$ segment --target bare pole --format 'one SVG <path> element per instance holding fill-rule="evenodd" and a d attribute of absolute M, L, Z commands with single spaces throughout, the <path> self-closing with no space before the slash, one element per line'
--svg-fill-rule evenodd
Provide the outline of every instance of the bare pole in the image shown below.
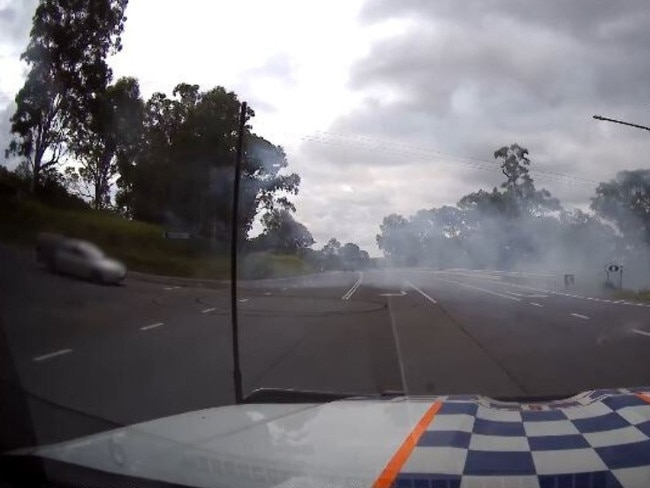
<path fill-rule="evenodd" d="M 650 131 L 650 127 L 648 127 L 641 125 L 627 122 L 598 115 L 593 115 L 593 118 L 597 120 L 610 122 L 628 126 L 648 131 Z"/>
<path fill-rule="evenodd" d="M 239 347 L 237 297 L 238 257 L 239 215 L 239 199 L 241 175 L 241 165 L 243 154 L 243 147 L 247 106 L 247 102 L 242 102 L 239 119 L 239 125 L 236 151 L 235 170 L 233 192 L 233 200 L 231 224 L 231 250 L 230 254 L 231 268 L 231 274 L 230 278 L 231 286 L 231 313 L 233 368 L 233 375 L 235 399 L 235 404 L 243 403 L 242 378 L 240 364 Z"/>
<path fill-rule="evenodd" d="M 610 122 L 619 124 L 643 130 L 650 131 L 650 127 L 648 127 L 641 125 L 627 122 L 598 115 L 593 115 L 593 118 L 597 120 Z M 622 267 L 620 273 L 620 279 L 619 286 L 622 290 Z M 608 280 L 609 278 L 609 271 L 608 273 Z M 649 266 L 650 268 L 650 261 Z"/>

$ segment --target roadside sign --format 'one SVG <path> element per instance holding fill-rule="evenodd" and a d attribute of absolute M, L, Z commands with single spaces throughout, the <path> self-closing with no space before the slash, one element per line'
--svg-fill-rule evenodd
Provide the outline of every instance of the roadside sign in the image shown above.
<path fill-rule="evenodd" d="M 623 270 L 623 266 L 615 264 L 611 264 L 606 267 L 606 286 L 615 288 L 622 289 Z M 612 274 L 614 277 L 618 276 L 618 284 L 616 285 L 612 280 Z"/>
<path fill-rule="evenodd" d="M 571 286 L 575 285 L 575 275 L 573 274 L 565 274 L 564 277 L 564 281 L 565 287 Z"/>
<path fill-rule="evenodd" d="M 163 238 L 168 239 L 191 239 L 191 234 L 186 232 L 185 232 L 164 231 L 166 232 L 163 232 Z"/>

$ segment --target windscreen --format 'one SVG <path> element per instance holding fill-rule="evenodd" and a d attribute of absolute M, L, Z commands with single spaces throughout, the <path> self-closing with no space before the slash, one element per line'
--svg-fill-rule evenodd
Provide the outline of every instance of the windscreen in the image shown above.
<path fill-rule="evenodd" d="M 0 0 L 0 147 L 7 152 L 0 168 L 0 352 L 3 363 L 0 430 L 3 450 L 54 443 L 174 415 L 232 405 L 262 388 L 356 396 L 480 394 L 496 398 L 565 397 L 590 389 L 641 386 L 648 382 L 650 334 L 650 105 L 650 15 L 647 2 L 402 0 L 202 2 Z M 83 259 L 64 250 L 72 240 L 98 259 Z M 235 296 L 232 285 L 233 249 L 237 258 Z"/>

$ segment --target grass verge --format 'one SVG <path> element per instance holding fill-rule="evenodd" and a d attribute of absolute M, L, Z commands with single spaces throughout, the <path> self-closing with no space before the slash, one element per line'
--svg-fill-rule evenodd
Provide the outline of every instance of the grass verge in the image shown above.
<path fill-rule="evenodd" d="M 650 290 L 642 290 L 638 291 L 628 290 L 617 290 L 614 296 L 619 299 L 635 301 L 640 302 L 650 302 Z"/>
<path fill-rule="evenodd" d="M 38 233 L 43 231 L 91 241 L 98 245 L 108 254 L 123 261 L 132 270 L 162 275 L 210 279 L 224 279 L 229 277 L 230 260 L 227 255 L 208 251 L 206 244 L 192 240 L 168 240 L 163 237 L 164 228 L 156 225 L 126 219 L 109 212 L 90 210 L 72 210 L 49 207 L 28 198 L 2 200 L 3 209 L 0 213 L 0 240 L 28 247 L 34 245 Z M 307 273 L 311 271 L 310 267 L 298 257 L 260 253 L 242 256 L 241 278 L 248 279 L 283 277 Z"/>

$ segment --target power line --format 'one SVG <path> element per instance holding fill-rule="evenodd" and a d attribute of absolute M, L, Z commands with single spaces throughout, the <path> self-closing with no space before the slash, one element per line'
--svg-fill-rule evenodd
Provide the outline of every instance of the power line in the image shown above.
<path fill-rule="evenodd" d="M 499 168 L 494 161 L 468 156 L 459 156 L 453 155 L 437 150 L 430 148 L 425 148 L 418 146 L 410 145 L 363 136 L 355 136 L 339 134 L 322 131 L 320 133 L 330 137 L 336 138 L 357 139 L 366 141 L 371 144 L 373 143 L 390 147 L 401 147 L 412 151 L 413 152 L 429 155 L 437 155 L 442 158 L 468 162 L 475 162 L 481 164 L 486 164 L 491 168 Z M 598 184 L 598 182 L 570 174 L 537 169 L 530 169 L 538 174 L 543 174 L 557 176 L 591 184 Z"/>
<path fill-rule="evenodd" d="M 372 138 L 364 136 L 337 134 L 329 132 L 320 131 L 310 134 L 296 134 L 300 140 L 307 142 L 314 142 L 326 145 L 337 145 L 365 149 L 372 152 L 389 154 L 417 156 L 429 160 L 433 159 L 449 164 L 456 163 L 479 170 L 494 172 L 501 171 L 500 166 L 493 161 L 472 157 L 461 157 L 447 154 L 437 150 Z M 599 182 L 569 174 L 539 169 L 530 169 L 531 174 L 537 178 L 543 180 L 588 188 L 596 187 Z"/>

